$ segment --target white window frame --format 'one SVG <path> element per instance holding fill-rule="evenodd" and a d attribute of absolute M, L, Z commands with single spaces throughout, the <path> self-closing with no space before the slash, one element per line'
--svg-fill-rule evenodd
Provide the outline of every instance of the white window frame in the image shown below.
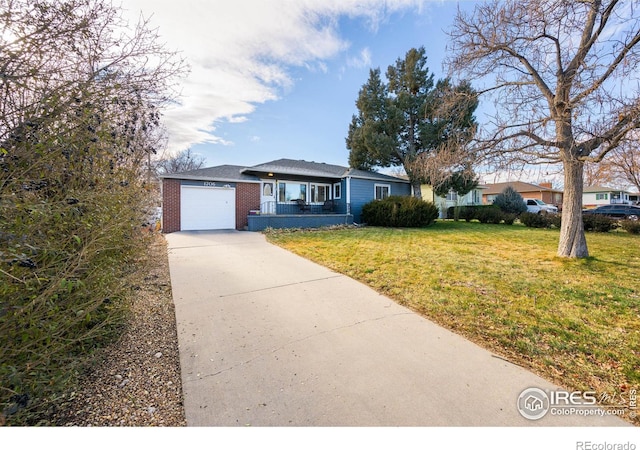
<path fill-rule="evenodd" d="M 388 197 L 391 196 L 391 185 L 389 184 L 380 184 L 376 183 L 375 185 L 374 183 L 374 199 L 377 200 L 383 200 L 383 199 Z M 386 188 L 387 190 L 387 196 L 385 197 L 383 194 L 382 198 L 378 198 L 378 188 Z"/>
<path fill-rule="evenodd" d="M 333 188 L 333 198 L 334 200 L 341 199 L 342 188 L 342 184 L 340 183 L 334 183 Z"/>
<path fill-rule="evenodd" d="M 457 202 L 458 200 L 458 194 L 456 191 L 452 190 L 451 190 L 447 193 L 446 198 L 447 201 Z"/>
<path fill-rule="evenodd" d="M 310 203 L 321 204 L 328 200 L 331 200 L 332 188 L 331 184 L 326 183 L 322 183 L 311 182 L 309 185 L 309 199 Z M 318 188 L 321 188 L 325 190 L 326 198 L 323 200 L 316 200 L 315 196 L 317 196 Z"/>
<path fill-rule="evenodd" d="M 472 196 L 473 196 L 472 200 L 472 204 L 481 204 L 482 200 L 482 196 L 480 191 L 476 189 L 476 190 L 471 191 L 473 192 Z"/>
<path fill-rule="evenodd" d="M 276 189 L 277 189 L 276 196 L 278 204 L 289 203 L 294 203 L 298 199 L 288 200 L 280 200 L 280 186 L 285 184 L 285 198 L 286 196 L 286 185 L 289 184 L 294 185 L 305 186 L 305 198 L 303 199 L 306 203 L 308 201 L 309 187 L 308 183 L 298 181 L 286 180 L 278 180 Z"/>

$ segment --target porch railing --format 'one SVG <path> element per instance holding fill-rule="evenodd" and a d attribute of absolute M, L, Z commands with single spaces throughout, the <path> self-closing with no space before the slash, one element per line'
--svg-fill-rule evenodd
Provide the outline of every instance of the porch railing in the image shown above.
<path fill-rule="evenodd" d="M 323 207 L 323 204 L 307 203 L 304 211 L 297 203 L 279 203 L 275 201 L 268 201 L 261 203 L 260 214 L 294 215 L 303 214 L 331 214 L 336 212 L 335 207 L 329 210 Z"/>

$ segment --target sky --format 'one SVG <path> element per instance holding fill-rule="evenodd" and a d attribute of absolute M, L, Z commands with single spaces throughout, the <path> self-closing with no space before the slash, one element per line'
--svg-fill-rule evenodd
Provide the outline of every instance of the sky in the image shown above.
<path fill-rule="evenodd" d="M 438 78 L 446 76 L 442 65 L 447 43 L 446 29 L 452 24 L 457 8 L 472 9 L 475 2 L 438 0 L 188 0 L 181 2 L 162 0 L 122 0 L 122 6 L 134 21 L 142 13 L 159 32 L 167 47 L 179 51 L 190 66 L 190 73 L 180 84 L 181 95 L 177 104 L 165 110 L 164 121 L 169 137 L 167 152 L 173 154 L 188 148 L 205 159 L 205 167 L 226 164 L 249 166 L 281 158 L 299 159 L 348 166 L 348 152 L 345 141 L 359 90 L 366 82 L 371 68 L 381 68 L 382 72 L 411 48 L 425 46 L 430 70 Z"/>

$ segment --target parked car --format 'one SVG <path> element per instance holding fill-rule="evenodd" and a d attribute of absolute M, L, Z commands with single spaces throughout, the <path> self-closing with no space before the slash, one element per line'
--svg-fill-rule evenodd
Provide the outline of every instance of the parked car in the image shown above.
<path fill-rule="evenodd" d="M 640 206 L 637 206 L 625 204 L 614 204 L 612 205 L 605 205 L 583 211 L 583 215 L 599 215 L 617 219 L 637 220 L 640 216 Z"/>
<path fill-rule="evenodd" d="M 558 213 L 558 208 L 555 206 L 547 204 L 543 201 L 539 199 L 525 198 L 524 200 L 527 207 L 527 212 L 536 214 L 547 213 L 551 213 L 555 214 Z"/>

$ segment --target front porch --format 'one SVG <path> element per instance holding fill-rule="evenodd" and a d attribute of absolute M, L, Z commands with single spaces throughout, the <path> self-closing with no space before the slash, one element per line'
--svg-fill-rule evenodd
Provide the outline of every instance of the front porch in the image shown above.
<path fill-rule="evenodd" d="M 248 231 L 261 231 L 267 228 L 315 228 L 327 226 L 346 224 L 353 224 L 354 219 L 352 214 L 347 214 L 338 208 L 334 201 L 329 200 L 322 203 L 317 202 L 313 203 L 307 203 L 301 200 L 294 202 L 284 202 L 284 203 L 273 201 L 262 203 L 260 210 L 250 211 L 248 218 Z"/>
<path fill-rule="evenodd" d="M 255 214 L 251 214 L 247 217 L 248 221 L 248 231 L 261 231 L 267 228 L 316 228 L 343 224 L 350 225 L 354 222 L 353 214 L 327 213 L 329 214 L 315 213 L 281 214 L 263 214 L 256 212 Z"/>

